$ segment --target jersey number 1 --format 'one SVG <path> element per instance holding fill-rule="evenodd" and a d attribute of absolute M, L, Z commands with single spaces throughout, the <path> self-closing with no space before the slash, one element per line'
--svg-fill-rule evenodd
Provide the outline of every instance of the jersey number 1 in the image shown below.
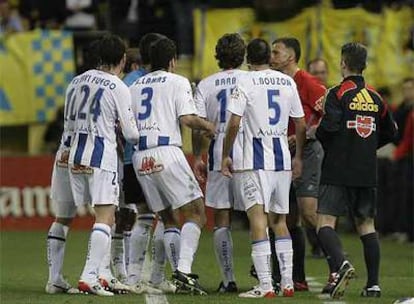
<path fill-rule="evenodd" d="M 218 94 L 216 96 L 217 99 L 220 104 L 220 113 L 219 122 L 221 123 L 225 123 L 226 121 L 226 115 L 227 101 L 228 95 L 232 94 L 233 90 L 233 89 L 234 88 L 230 89 L 230 94 L 228 94 L 229 90 L 228 89 L 224 89 L 220 90 Z"/>

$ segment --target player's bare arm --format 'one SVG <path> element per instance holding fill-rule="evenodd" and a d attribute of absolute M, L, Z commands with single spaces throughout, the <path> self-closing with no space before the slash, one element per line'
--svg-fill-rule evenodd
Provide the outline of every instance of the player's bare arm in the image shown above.
<path fill-rule="evenodd" d="M 236 115 L 232 114 L 229 121 L 226 131 L 225 140 L 224 138 L 223 146 L 222 161 L 221 170 L 222 174 L 228 177 L 232 177 L 232 160 L 229 155 L 234 143 L 236 137 L 239 130 L 240 120 L 241 122 L 241 116 Z"/>
<path fill-rule="evenodd" d="M 189 115 L 184 115 L 180 116 L 180 122 L 188 127 L 192 129 L 197 129 L 205 131 L 204 135 L 208 137 L 210 137 L 214 136 L 215 132 L 215 128 L 214 124 L 197 116 L 193 114 Z"/>
<path fill-rule="evenodd" d="M 201 154 L 202 156 L 202 150 L 203 146 L 202 139 L 203 138 L 200 130 L 196 129 L 192 129 L 192 146 L 193 154 L 195 158 L 193 165 L 193 169 L 195 176 L 199 182 L 204 182 L 206 179 L 207 173 L 207 169 L 206 165 L 202 159 Z"/>
<path fill-rule="evenodd" d="M 306 139 L 306 124 L 305 119 L 306 118 L 302 117 L 300 118 L 293 118 L 295 125 L 295 134 L 296 142 L 295 140 L 296 145 L 295 154 L 293 161 L 292 168 L 292 178 L 294 179 L 299 178 L 302 172 L 302 163 L 303 151 Z"/>

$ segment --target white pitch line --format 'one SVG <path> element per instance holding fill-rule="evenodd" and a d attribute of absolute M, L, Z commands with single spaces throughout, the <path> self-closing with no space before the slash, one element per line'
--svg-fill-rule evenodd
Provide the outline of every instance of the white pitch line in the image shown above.
<path fill-rule="evenodd" d="M 164 295 L 160 295 L 148 294 L 145 296 L 146 304 L 169 304 L 169 303 L 166 296 Z"/>

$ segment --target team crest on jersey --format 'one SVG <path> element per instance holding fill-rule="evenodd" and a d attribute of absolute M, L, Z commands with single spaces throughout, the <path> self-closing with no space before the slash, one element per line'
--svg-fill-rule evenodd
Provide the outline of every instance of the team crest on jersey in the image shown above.
<path fill-rule="evenodd" d="M 162 171 L 164 168 L 162 164 L 156 163 L 156 160 L 152 157 L 145 157 L 142 159 L 141 166 L 138 171 L 139 176 L 140 175 L 146 175 Z"/>
<path fill-rule="evenodd" d="M 356 129 L 357 134 L 363 138 L 367 138 L 371 135 L 373 131 L 376 131 L 376 127 L 375 118 L 370 116 L 368 116 L 356 115 L 356 120 L 352 121 L 347 121 L 347 128 L 350 129 Z"/>

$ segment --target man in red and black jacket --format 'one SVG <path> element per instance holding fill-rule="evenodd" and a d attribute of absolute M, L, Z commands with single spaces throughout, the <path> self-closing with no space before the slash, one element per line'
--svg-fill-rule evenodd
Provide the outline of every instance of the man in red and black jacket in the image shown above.
<path fill-rule="evenodd" d="M 341 84 L 329 90 L 324 105 L 324 115 L 316 132 L 316 136 L 322 144 L 325 153 L 322 165 L 321 180 L 318 208 L 318 236 L 324 250 L 330 258 L 335 270 L 331 275 L 331 282 L 324 288 L 323 293 L 330 293 L 331 297 L 338 298 L 342 296 L 349 280 L 353 277 L 355 269 L 344 257 L 341 243 L 334 229 L 337 217 L 345 215 L 347 207 L 353 216 L 362 242 L 368 277 L 366 285 L 360 296 L 373 297 L 379 297 L 381 293 L 378 280 L 379 272 L 380 252 L 378 236 L 375 230 L 374 219 L 376 212 L 377 162 L 376 149 L 392 141 L 397 131 L 396 125 L 386 105 L 379 94 L 366 85 L 362 73 L 366 66 L 367 50 L 363 45 L 356 43 L 348 43 L 343 46 L 341 52 L 341 71 L 344 78 Z"/>
<path fill-rule="evenodd" d="M 316 215 L 321 164 L 323 156 L 323 150 L 320 143 L 315 137 L 310 135 L 316 128 L 323 114 L 322 107 L 322 101 L 326 92 L 325 86 L 315 77 L 298 67 L 298 63 L 301 55 L 301 50 L 299 41 L 293 37 L 283 37 L 275 40 L 272 44 L 272 49 L 271 64 L 272 68 L 280 71 L 292 77 L 296 83 L 301 102 L 305 115 L 307 130 L 307 138 L 304 148 L 302 176 L 295 180 L 291 189 L 288 222 L 288 227 L 292 238 L 293 254 L 293 278 L 295 291 L 308 291 L 308 286 L 305 275 L 305 237 L 300 222 L 308 229 L 313 232 L 314 239 L 317 239 L 316 234 Z M 294 124 L 290 120 L 288 130 L 289 149 L 294 153 L 295 147 L 295 131 Z M 275 280 L 278 281 L 278 275 L 275 275 Z"/>

